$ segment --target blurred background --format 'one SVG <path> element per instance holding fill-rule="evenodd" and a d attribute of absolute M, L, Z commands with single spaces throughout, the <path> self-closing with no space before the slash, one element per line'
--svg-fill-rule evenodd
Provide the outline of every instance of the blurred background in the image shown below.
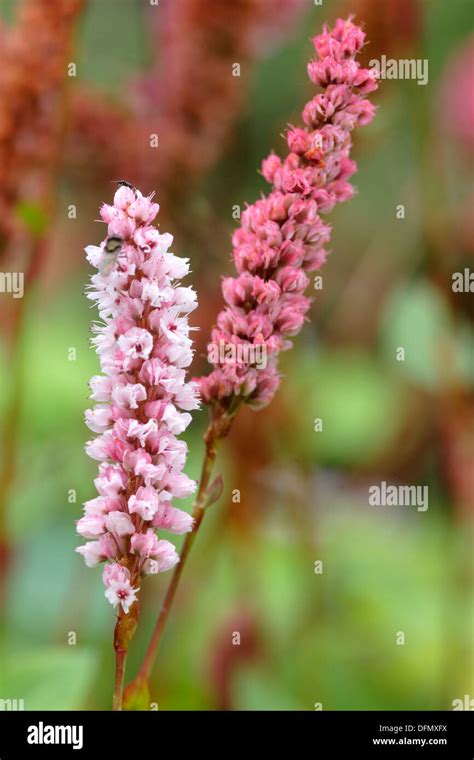
<path fill-rule="evenodd" d="M 371 126 L 354 135 L 358 196 L 331 215 L 334 232 L 322 289 L 316 291 L 311 321 L 283 359 L 284 381 L 272 405 L 262 412 L 242 411 L 221 450 L 218 466 L 226 482 L 223 497 L 209 512 L 188 565 L 162 645 L 151 693 L 161 709 L 309 710 L 452 709 L 452 701 L 473 693 L 472 521 L 474 508 L 474 442 L 472 293 L 453 293 L 452 274 L 473 268 L 474 47 L 472 6 L 464 0 L 325 0 L 321 6 L 309 0 L 160 0 L 157 7 L 144 0 L 0 0 L 0 271 L 25 273 L 25 297 L 0 292 L 1 382 L 0 536 L 2 596 L 0 699 L 23 699 L 26 709 L 111 709 L 114 612 L 104 597 L 100 571 L 87 569 L 74 550 L 82 502 L 93 497 L 96 466 L 84 453 L 88 378 L 99 370 L 96 356 L 88 344 L 91 312 L 83 293 L 90 272 L 82 249 L 103 239 L 97 207 L 113 198 L 112 180 L 125 178 L 145 192 L 157 191 L 160 229 L 175 234 L 174 252 L 190 257 L 200 304 L 192 323 L 200 326 L 192 374 L 206 373 L 205 344 L 220 305 L 220 276 L 231 271 L 232 210 L 268 190 L 257 169 L 272 148 L 284 155 L 283 132 L 313 92 L 306 74 L 312 38 L 339 15 L 354 13 L 367 32 L 366 62 L 374 57 L 428 59 L 430 79 L 425 87 L 412 80 L 383 80 L 374 98 L 380 110 Z M 164 573 L 144 583 L 140 626 L 129 657 L 129 678 L 135 673 L 170 576 Z M 429 486 L 429 509 L 368 506 L 368 487 L 381 482 Z M 207 411 L 197 412 L 187 436 L 191 452 L 187 472 L 198 477 Z M 158 134 L 159 148 L 149 149 L 149 135 Z M 241 77 L 231 76 L 233 62 L 241 64 Z M 405 361 L 396 361 L 397 347 L 405 348 Z M 323 420 L 323 432 L 314 431 L 317 417 Z"/>

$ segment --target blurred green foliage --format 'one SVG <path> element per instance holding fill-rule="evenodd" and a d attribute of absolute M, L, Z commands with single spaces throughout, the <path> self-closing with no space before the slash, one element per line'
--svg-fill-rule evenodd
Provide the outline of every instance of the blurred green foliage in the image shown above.
<path fill-rule="evenodd" d="M 406 482 L 430 482 L 430 511 L 367 509 L 366 483 L 398 477 L 396 469 L 383 470 L 388 460 L 396 465 L 409 422 L 426 413 L 412 401 L 427 394 L 434 408 L 446 381 L 439 351 L 442 337 L 450 343 L 458 383 L 472 384 L 472 335 L 462 314 L 454 313 L 424 268 L 428 256 L 425 236 L 426 194 L 437 180 L 432 162 L 424 168 L 424 142 L 436 108 L 437 83 L 450 54 L 464 37 L 472 19 L 468 2 L 427 2 L 426 22 L 416 55 L 430 57 L 430 84 L 423 93 L 414 82 L 382 83 L 377 119 L 356 145 L 358 197 L 333 214 L 334 235 L 322 293 L 316 297 L 314 319 L 282 361 L 283 383 L 269 415 L 254 415 L 255 432 L 263 436 L 269 461 L 257 474 L 261 496 L 250 524 L 236 530 L 231 515 L 231 490 L 248 488 L 230 441 L 223 445 L 219 462 L 226 486 L 222 500 L 211 508 L 186 571 L 163 643 L 151 693 L 161 709 L 212 709 L 221 706 L 224 686 L 230 690 L 233 709 L 313 710 L 317 702 L 325 709 L 450 709 L 452 700 L 472 691 L 471 562 L 465 527 L 457 512 L 456 497 L 432 470 L 437 445 L 424 456 L 411 455 Z M 83 423 L 88 378 L 99 369 L 87 339 L 92 314 L 82 293 L 87 274 L 83 266 L 30 300 L 22 344 L 23 385 L 18 472 L 9 502 L 8 533 L 14 548 L 1 633 L 4 664 L 0 672 L 0 697 L 23 698 L 28 709 L 109 709 L 112 698 L 114 612 L 104 598 L 99 570 L 87 570 L 73 550 L 77 542 L 73 528 L 83 501 L 93 496 L 96 467 L 82 452 L 88 433 Z M 328 2 L 305 15 L 294 38 L 257 66 L 237 134 L 222 160 L 196 192 L 229 221 L 231 204 L 256 198 L 264 183 L 255 170 L 268 150 L 282 147 L 281 131 L 300 109 L 308 91 L 304 76 L 310 38 L 339 5 Z M 127 77 L 146 66 L 150 55 L 140 3 L 120 1 L 111 15 L 108 0 L 90 0 L 79 35 L 79 77 L 117 94 Z M 167 575 L 147 579 L 140 625 L 130 656 L 130 676 L 138 666 L 167 583 Z M 187 437 L 190 446 L 189 475 L 198 477 L 206 412 L 200 411 Z M 246 634 L 239 653 L 228 645 L 233 632 L 248 619 L 257 646 L 246 655 Z M 24 206 L 18 211 L 36 233 L 43 223 L 36 209 Z M 92 221 L 72 243 L 78 249 L 98 236 Z M 7 348 L 2 348 L 1 384 L 8 388 Z M 403 224 L 395 218 L 394 206 L 404 201 L 409 211 Z M 192 265 L 199 278 L 208 251 L 202 251 Z M 229 263 L 226 249 L 210 293 Z M 397 346 L 405 347 L 406 362 L 394 360 Z M 316 417 L 324 420 L 324 435 L 313 431 Z M 293 487 L 274 486 L 275 472 Z M 405 646 L 395 644 L 399 631 L 405 632 Z M 324 573 L 313 572 L 316 560 L 323 561 Z M 76 633 L 76 645 L 67 645 L 70 632 Z M 248 458 L 254 454 L 252 439 L 247 441 Z"/>

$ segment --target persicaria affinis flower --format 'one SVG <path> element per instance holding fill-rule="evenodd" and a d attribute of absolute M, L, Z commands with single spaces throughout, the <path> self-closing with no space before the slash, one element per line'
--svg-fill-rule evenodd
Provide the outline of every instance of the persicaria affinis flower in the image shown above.
<path fill-rule="evenodd" d="M 168 570 L 178 562 L 178 556 L 172 543 L 157 536 L 157 529 L 182 534 L 193 529 L 193 520 L 189 514 L 173 506 L 173 499 L 188 497 L 195 489 L 195 483 L 183 471 L 187 454 L 187 443 L 177 438 L 191 422 L 189 411 L 199 407 L 196 383 L 186 381 L 186 370 L 193 356 L 188 315 L 197 305 L 195 291 L 178 283 L 189 271 L 188 260 L 176 256 L 169 251 L 173 236 L 159 233 L 152 223 L 160 209 L 156 202 L 124 184 L 115 193 L 113 205 L 103 204 L 100 215 L 108 227 L 108 234 L 100 246 L 87 246 L 87 259 L 99 271 L 91 277 L 88 298 L 97 304 L 102 322 L 93 325 L 93 343 L 99 356 L 102 372 L 90 380 L 91 398 L 96 405 L 86 412 L 86 424 L 97 436 L 86 445 L 87 454 L 100 463 L 95 485 L 99 496 L 84 503 L 84 515 L 77 523 L 78 534 L 89 540 L 77 549 L 89 567 L 105 562 L 103 576 L 107 599 L 127 613 L 137 598 L 142 576 Z"/>
<path fill-rule="evenodd" d="M 350 158 L 351 132 L 355 127 L 369 124 L 376 109 L 364 96 L 377 88 L 375 70 L 360 67 L 355 58 L 364 43 L 364 32 L 350 20 L 338 19 L 332 31 L 327 28 L 312 41 L 318 57 L 308 65 L 309 78 L 320 89 L 302 110 L 303 127 L 291 127 L 287 133 L 288 154 L 284 160 L 273 154 L 264 160 L 262 170 L 264 177 L 274 187 L 270 194 L 247 207 L 242 216 L 241 226 L 233 235 L 233 254 L 238 276 L 223 278 L 222 290 L 226 307 L 219 313 L 208 350 L 208 359 L 215 367 L 208 377 L 200 378 L 201 395 L 206 403 L 218 405 L 224 411 L 231 409 L 232 399 L 240 399 L 257 408 L 270 403 L 279 384 L 278 353 L 292 346 L 291 338 L 302 329 L 311 301 L 303 294 L 309 283 L 307 273 L 320 268 L 325 261 L 331 229 L 320 216 L 332 210 L 337 203 L 351 198 L 355 191 L 348 180 L 358 167 Z M 267 358 L 259 367 L 255 359 L 257 346 Z"/>

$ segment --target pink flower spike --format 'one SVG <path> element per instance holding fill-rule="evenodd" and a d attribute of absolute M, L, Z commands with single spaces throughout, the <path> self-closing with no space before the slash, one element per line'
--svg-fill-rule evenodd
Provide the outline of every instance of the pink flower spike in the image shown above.
<path fill-rule="evenodd" d="M 151 225 L 159 210 L 158 204 L 138 191 L 122 185 L 116 192 L 112 205 L 104 204 L 99 213 L 108 226 L 106 239 L 98 246 L 87 246 L 87 260 L 99 271 L 92 276 L 88 296 L 99 308 L 101 322 L 93 325 L 93 343 L 100 360 L 102 374 L 93 376 L 90 382 L 91 398 L 97 404 L 85 414 L 87 426 L 98 435 L 86 445 L 87 454 L 100 462 L 95 484 L 99 495 L 84 504 L 84 515 L 77 523 L 77 532 L 89 541 L 77 549 L 89 567 L 105 562 L 103 577 L 107 598 L 114 607 L 120 605 L 126 615 L 135 603 L 143 575 L 169 569 L 178 561 L 173 544 L 157 538 L 156 528 L 180 534 L 191 529 L 193 522 L 189 514 L 171 506 L 172 499 L 187 497 L 196 486 L 183 472 L 187 450 L 185 443 L 176 438 L 191 422 L 189 411 L 199 407 L 197 383 L 186 382 L 186 369 L 193 357 L 188 315 L 197 305 L 195 292 L 190 286 L 181 286 L 179 280 L 189 272 L 189 262 L 168 251 L 174 239 Z M 117 257 L 104 266 L 108 240 L 112 235 Z"/>
<path fill-rule="evenodd" d="M 312 301 L 303 295 L 309 281 L 306 273 L 320 268 L 327 257 L 326 245 L 330 238 L 330 227 L 323 222 L 320 215 L 330 212 L 336 204 L 352 197 L 354 191 L 348 179 L 357 169 L 350 156 L 352 128 L 370 123 L 376 109 L 364 96 L 377 88 L 374 71 L 361 67 L 355 58 L 364 43 L 364 32 L 349 19 L 337 19 L 333 29 L 327 28 L 313 40 L 318 58 L 308 65 L 309 78 L 320 89 L 302 110 L 303 127 L 290 127 L 287 136 L 288 154 L 283 160 L 272 152 L 262 163 L 262 175 L 273 187 L 269 195 L 248 206 L 242 214 L 241 225 L 232 238 L 236 276 L 223 278 L 222 293 L 227 307 L 219 314 L 208 348 L 208 359 L 214 367 L 210 375 L 198 380 L 203 401 L 211 405 L 219 405 L 221 412 L 235 408 L 232 402 L 236 399 L 258 409 L 270 403 L 279 385 L 278 353 L 292 347 L 290 338 L 300 333 Z"/>

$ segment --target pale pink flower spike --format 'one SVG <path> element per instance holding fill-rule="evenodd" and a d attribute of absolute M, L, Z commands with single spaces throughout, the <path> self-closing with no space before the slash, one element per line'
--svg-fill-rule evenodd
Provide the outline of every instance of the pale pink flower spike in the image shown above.
<path fill-rule="evenodd" d="M 195 293 L 191 287 L 181 287 L 177 281 L 189 272 L 188 260 L 176 257 L 169 250 L 173 236 L 159 233 L 151 224 L 159 211 L 158 203 L 123 184 L 115 193 L 113 205 L 103 204 L 100 217 L 108 224 L 108 235 L 101 245 L 86 247 L 87 260 L 99 270 L 91 279 L 88 297 L 97 304 L 102 322 L 91 327 L 95 335 L 92 342 L 98 353 L 103 374 L 90 380 L 91 398 L 97 404 L 86 412 L 86 424 L 98 436 L 86 445 L 87 454 L 101 463 L 95 483 L 99 496 L 84 504 L 84 516 L 78 521 L 77 532 L 89 541 L 77 549 L 89 567 L 105 562 L 103 576 L 108 600 L 127 614 L 137 598 L 142 576 L 168 570 L 179 561 L 173 544 L 156 536 L 156 529 L 184 533 L 192 530 L 193 521 L 190 515 L 172 505 L 172 499 L 189 496 L 197 486 L 183 471 L 187 453 L 186 443 L 176 438 L 191 422 L 189 411 L 198 408 L 197 385 L 184 378 L 193 355 L 188 315 L 197 305 Z M 116 254 L 107 253 L 110 246 Z"/>

